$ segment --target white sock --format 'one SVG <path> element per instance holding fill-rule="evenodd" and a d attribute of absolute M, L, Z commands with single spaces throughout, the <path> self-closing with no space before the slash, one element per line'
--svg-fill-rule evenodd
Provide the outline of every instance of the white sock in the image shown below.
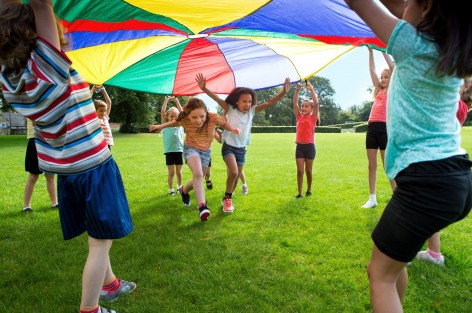
<path fill-rule="evenodd" d="M 174 189 L 172 187 L 170 190 L 169 188 L 169 193 L 173 193 L 174 191 Z"/>
<path fill-rule="evenodd" d="M 370 194 L 370 198 L 369 199 L 374 202 L 376 202 L 376 194 Z"/>

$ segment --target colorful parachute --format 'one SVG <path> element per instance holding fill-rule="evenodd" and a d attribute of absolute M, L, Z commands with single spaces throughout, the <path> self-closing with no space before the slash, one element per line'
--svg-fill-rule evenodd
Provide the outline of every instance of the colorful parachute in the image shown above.
<path fill-rule="evenodd" d="M 207 78 L 207 86 L 216 93 L 228 93 L 237 86 L 242 86 L 260 89 L 281 85 L 287 76 L 293 81 L 303 80 L 312 76 L 341 55 L 362 44 L 368 44 L 383 49 L 383 45 L 361 19 L 340 0 L 194 0 L 186 1 L 164 0 L 59 0 L 54 0 L 54 11 L 62 19 L 71 43 L 68 54 L 74 66 L 90 84 L 107 84 L 140 91 L 181 96 L 202 93 L 195 81 L 195 75 L 200 72 Z"/>

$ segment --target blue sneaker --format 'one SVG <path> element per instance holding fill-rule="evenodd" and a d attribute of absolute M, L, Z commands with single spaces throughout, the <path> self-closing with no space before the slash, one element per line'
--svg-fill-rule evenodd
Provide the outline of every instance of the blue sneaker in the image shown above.
<path fill-rule="evenodd" d="M 120 287 L 117 291 L 113 292 L 105 291 L 106 290 L 101 290 L 100 295 L 100 300 L 107 301 L 109 302 L 114 301 L 122 295 L 125 295 L 130 293 L 136 288 L 136 284 L 132 282 L 128 282 L 123 280 L 120 280 Z"/>
<path fill-rule="evenodd" d="M 207 220 L 210 214 L 210 211 L 206 205 L 201 205 L 199 209 L 199 215 L 200 219 L 202 222 Z"/>

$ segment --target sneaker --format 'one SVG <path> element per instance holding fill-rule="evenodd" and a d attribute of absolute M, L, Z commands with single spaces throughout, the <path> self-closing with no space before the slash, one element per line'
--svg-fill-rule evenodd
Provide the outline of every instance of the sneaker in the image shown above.
<path fill-rule="evenodd" d="M 212 190 L 213 188 L 212 181 L 210 180 L 206 180 L 206 186 L 208 190 Z"/>
<path fill-rule="evenodd" d="M 136 288 L 136 284 L 132 282 L 128 282 L 123 280 L 120 280 L 120 287 L 117 291 L 113 292 L 105 291 L 106 290 L 101 290 L 100 295 L 100 300 L 107 301 L 109 302 L 114 301 L 122 295 L 125 295 L 130 293 Z"/>
<path fill-rule="evenodd" d="M 361 207 L 364 208 L 373 208 L 377 206 L 377 201 L 375 201 L 370 199 Z"/>
<path fill-rule="evenodd" d="M 206 205 L 201 205 L 199 209 L 199 215 L 200 219 L 202 222 L 207 221 L 208 218 L 210 214 L 210 211 Z"/>
<path fill-rule="evenodd" d="M 232 213 L 234 210 L 234 206 L 232 204 L 232 200 L 229 196 L 225 196 L 223 199 L 222 204 L 223 208 L 223 212 L 228 213 Z"/>
<path fill-rule="evenodd" d="M 54 209 L 59 207 L 59 204 L 57 203 L 55 204 L 50 207 Z"/>
<path fill-rule="evenodd" d="M 248 193 L 248 188 L 246 184 L 243 184 L 242 187 L 242 193 L 243 195 L 247 195 Z"/>
<path fill-rule="evenodd" d="M 433 258 L 427 251 L 427 250 L 417 252 L 416 259 L 423 261 L 429 262 L 434 264 L 440 266 L 444 265 L 445 260 L 442 254 L 438 259 Z"/>
<path fill-rule="evenodd" d="M 298 194 L 294 197 L 297 199 L 301 199 L 302 197 L 302 195 L 300 194 Z"/>
<path fill-rule="evenodd" d="M 182 192 L 182 187 L 178 189 L 178 191 L 180 194 L 182 198 L 182 201 L 185 206 L 190 206 L 190 196 L 187 192 L 187 194 L 185 194 Z"/>
<path fill-rule="evenodd" d="M 33 212 L 33 209 L 29 207 L 26 207 L 22 209 L 22 213 L 26 213 Z"/>
<path fill-rule="evenodd" d="M 169 194 L 169 195 L 174 196 L 175 196 L 175 192 L 174 191 L 170 191 Z"/>
<path fill-rule="evenodd" d="M 306 191 L 306 196 L 311 196 L 312 194 L 312 192 L 310 191 Z"/>

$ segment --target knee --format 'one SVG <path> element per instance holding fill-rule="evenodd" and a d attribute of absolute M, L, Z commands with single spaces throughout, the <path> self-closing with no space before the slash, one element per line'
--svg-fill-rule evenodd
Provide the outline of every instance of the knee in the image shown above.
<path fill-rule="evenodd" d="M 304 173 L 302 169 L 297 169 L 297 176 L 303 176 Z"/>

